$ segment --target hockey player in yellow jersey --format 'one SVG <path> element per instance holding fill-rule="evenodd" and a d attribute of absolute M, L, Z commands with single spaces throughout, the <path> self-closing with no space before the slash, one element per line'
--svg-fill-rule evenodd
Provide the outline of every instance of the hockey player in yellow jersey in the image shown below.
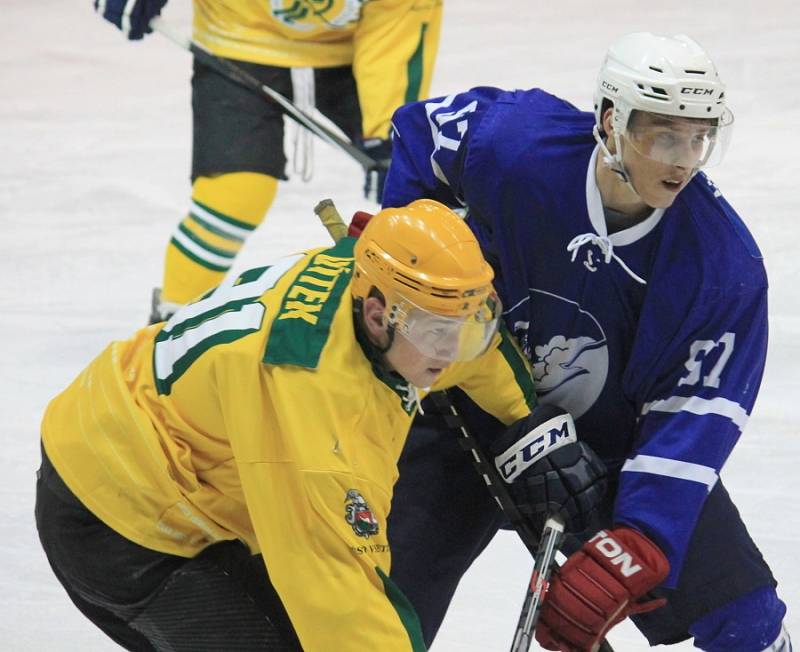
<path fill-rule="evenodd" d="M 194 0 L 193 40 L 214 54 L 232 61 L 259 80 L 307 109 L 315 106 L 376 162 L 375 168 L 366 172 L 365 195 L 379 202 L 391 153 L 389 129 L 391 115 L 399 105 L 428 97 L 440 32 L 442 0 Z M 169 316 L 178 305 L 188 302 L 221 282 L 250 233 L 262 222 L 275 197 L 279 180 L 286 179 L 283 117 L 278 107 L 196 60 L 192 82 L 193 131 L 192 192 L 189 210 L 172 234 L 166 250 L 162 289 L 154 294 L 153 321 Z M 94 0 L 97 11 L 135 40 L 150 31 L 148 25 L 167 0 Z M 299 134 L 295 144 L 295 169 L 305 178 L 311 175 L 310 134 Z"/>
<path fill-rule="evenodd" d="M 432 200 L 418 200 L 407 207 L 380 211 L 357 240 L 347 237 L 332 247 L 302 252 L 245 273 L 180 309 L 169 321 L 141 329 L 126 341 L 113 342 L 48 406 L 42 425 L 43 461 L 37 485 L 36 526 L 54 572 L 80 610 L 120 645 L 131 650 L 268 650 L 416 652 L 425 649 L 414 610 L 389 578 L 391 559 L 386 527 L 398 458 L 421 396 L 429 390 L 457 385 L 502 422 L 528 427 L 537 414 L 530 370 L 522 354 L 498 322 L 501 308 L 492 285 L 493 274 L 471 232 L 453 212 Z"/>

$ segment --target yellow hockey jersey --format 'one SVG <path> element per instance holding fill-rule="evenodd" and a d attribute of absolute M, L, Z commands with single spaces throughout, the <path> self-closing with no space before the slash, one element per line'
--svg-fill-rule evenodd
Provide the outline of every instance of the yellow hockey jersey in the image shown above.
<path fill-rule="evenodd" d="M 364 138 L 387 138 L 392 112 L 403 104 L 428 97 L 432 73 L 438 45 L 442 14 L 442 0 L 194 0 L 193 39 L 218 56 L 280 67 L 330 67 L 352 65 L 362 112 Z"/>
<path fill-rule="evenodd" d="M 306 652 L 416 651 L 425 649 L 414 610 L 389 579 L 390 555 L 386 525 L 399 456 L 416 409 L 416 389 L 371 363 L 356 336 L 350 291 L 354 239 L 346 238 L 334 247 L 297 254 L 268 267 L 251 270 L 180 310 L 169 322 L 141 329 L 129 340 L 110 344 L 47 409 L 42 426 L 44 449 L 66 484 L 93 513 L 126 538 L 151 549 L 189 557 L 218 540 L 241 539 L 262 557 Z M 492 347 L 481 359 L 449 366 L 436 387 L 458 384 L 486 409 L 508 424 L 527 414 L 534 399 L 530 370 L 522 355 L 506 334 L 498 334 Z"/>

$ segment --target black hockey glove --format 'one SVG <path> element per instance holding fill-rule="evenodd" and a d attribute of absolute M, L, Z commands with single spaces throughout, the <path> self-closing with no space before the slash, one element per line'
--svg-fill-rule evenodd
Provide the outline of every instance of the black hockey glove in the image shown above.
<path fill-rule="evenodd" d="M 503 479 L 508 483 L 511 496 L 523 516 L 527 518 L 536 531 L 540 531 L 548 514 L 557 513 L 564 519 L 566 532 L 577 533 L 595 526 L 603 498 L 607 488 L 607 471 L 604 463 L 585 442 L 578 442 L 572 417 L 561 408 L 549 405 L 537 407 L 531 415 L 514 423 L 492 444 L 491 451 L 495 465 Z"/>
<path fill-rule="evenodd" d="M 150 20 L 159 15 L 167 0 L 106 0 L 102 2 L 95 0 L 94 4 L 95 10 L 107 20 L 115 25 L 131 40 L 143 39 L 143 35 L 152 31 L 149 26 Z"/>
<path fill-rule="evenodd" d="M 372 138 L 374 139 L 367 139 L 362 142 L 361 149 L 367 154 L 375 160 L 375 164 L 366 171 L 366 175 L 364 187 L 364 197 L 376 203 L 380 204 L 382 199 L 386 178 L 391 160 L 392 146 L 391 140 L 385 139 Z"/>

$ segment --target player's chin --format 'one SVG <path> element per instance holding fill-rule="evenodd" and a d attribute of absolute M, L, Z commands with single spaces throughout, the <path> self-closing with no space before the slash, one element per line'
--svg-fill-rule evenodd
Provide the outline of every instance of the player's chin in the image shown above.
<path fill-rule="evenodd" d="M 678 187 L 662 184 L 651 189 L 644 198 L 646 204 L 655 209 L 665 209 L 670 207 L 675 201 L 678 195 L 684 186 L 682 185 Z"/>
<path fill-rule="evenodd" d="M 445 367 L 437 366 L 429 366 L 415 374 L 416 378 L 411 382 L 419 387 L 429 387 L 435 383 L 444 371 Z"/>

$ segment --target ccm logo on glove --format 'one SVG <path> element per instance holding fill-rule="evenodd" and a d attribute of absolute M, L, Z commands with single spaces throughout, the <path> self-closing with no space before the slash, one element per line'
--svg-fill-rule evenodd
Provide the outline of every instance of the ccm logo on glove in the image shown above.
<path fill-rule="evenodd" d="M 619 571 L 624 577 L 628 578 L 642 570 L 642 566 L 634 563 L 631 554 L 624 550 L 621 545 L 604 530 L 601 530 L 589 540 L 590 544 L 594 543 L 594 548 L 609 560 L 612 565 L 620 567 Z"/>
<path fill-rule="evenodd" d="M 511 483 L 528 468 L 554 451 L 567 444 L 577 442 L 577 437 L 573 419 L 569 413 L 561 413 L 534 428 L 494 459 L 496 467 L 505 481 Z"/>

